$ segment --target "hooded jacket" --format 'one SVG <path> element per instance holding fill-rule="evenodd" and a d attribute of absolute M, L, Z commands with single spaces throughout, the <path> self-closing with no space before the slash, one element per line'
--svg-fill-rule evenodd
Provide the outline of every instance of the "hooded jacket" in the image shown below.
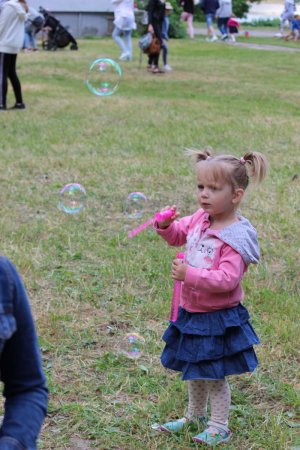
<path fill-rule="evenodd" d="M 259 249 L 256 230 L 246 218 L 239 216 L 239 220 L 228 226 L 218 230 L 210 230 L 209 216 L 203 209 L 199 209 L 195 214 L 183 218 L 178 221 L 174 221 L 167 229 L 160 229 L 154 224 L 157 231 L 171 246 L 181 246 L 186 244 L 185 258 L 184 262 L 188 265 L 184 282 L 182 284 L 180 306 L 190 312 L 210 312 L 218 310 L 231 308 L 238 305 L 244 297 L 241 281 L 249 263 L 257 264 L 259 260 Z"/>
<path fill-rule="evenodd" d="M 26 16 L 26 12 L 21 3 L 17 0 L 9 0 L 3 4 L 0 16 L 0 53 L 17 54 L 23 46 L 24 38 L 24 24 Z"/>

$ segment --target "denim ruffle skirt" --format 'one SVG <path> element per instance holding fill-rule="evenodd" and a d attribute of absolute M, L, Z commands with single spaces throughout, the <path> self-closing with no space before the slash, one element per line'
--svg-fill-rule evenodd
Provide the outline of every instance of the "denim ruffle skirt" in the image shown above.
<path fill-rule="evenodd" d="M 249 321 L 250 317 L 248 312 L 244 305 L 240 304 L 235 307 L 212 312 L 198 313 L 192 313 L 180 308 L 177 321 L 170 324 L 162 337 L 166 344 L 161 357 L 161 361 L 164 367 L 177 371 L 182 371 L 182 380 L 195 380 L 199 379 L 220 380 L 229 375 L 251 372 L 257 367 L 258 361 L 252 345 L 261 343 Z"/>

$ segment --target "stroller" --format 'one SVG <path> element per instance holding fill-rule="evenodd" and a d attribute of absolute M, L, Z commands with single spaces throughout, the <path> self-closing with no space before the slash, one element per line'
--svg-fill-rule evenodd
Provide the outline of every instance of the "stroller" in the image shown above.
<path fill-rule="evenodd" d="M 40 13 L 44 16 L 43 32 L 42 41 L 42 48 L 45 50 L 50 50 L 54 51 L 58 48 L 63 48 L 71 44 L 70 49 L 73 50 L 78 50 L 78 45 L 75 39 L 68 31 L 65 27 L 63 27 L 59 21 L 47 11 L 41 7 L 39 9 Z"/>

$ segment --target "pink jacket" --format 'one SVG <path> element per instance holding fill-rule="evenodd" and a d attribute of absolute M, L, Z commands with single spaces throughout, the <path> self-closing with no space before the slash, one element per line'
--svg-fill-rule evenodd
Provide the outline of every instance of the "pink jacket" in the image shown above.
<path fill-rule="evenodd" d="M 157 224 L 154 225 L 159 235 L 163 237 L 171 246 L 181 246 L 186 244 L 185 262 L 188 266 L 185 279 L 182 286 L 180 305 L 189 312 L 207 312 L 235 307 L 243 298 L 243 290 L 241 286 L 241 281 L 249 263 L 257 263 L 259 259 L 259 250 L 256 231 L 248 220 L 240 215 L 238 221 L 220 230 L 210 230 L 209 215 L 200 209 L 194 214 L 173 222 L 167 229 L 158 229 Z"/>

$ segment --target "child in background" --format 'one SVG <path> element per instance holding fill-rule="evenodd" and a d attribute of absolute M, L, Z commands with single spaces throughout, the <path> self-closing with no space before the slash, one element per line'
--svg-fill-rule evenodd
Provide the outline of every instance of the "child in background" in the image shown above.
<path fill-rule="evenodd" d="M 167 61 L 168 55 L 168 49 L 167 42 L 165 42 L 169 39 L 168 35 L 169 25 L 169 16 L 173 9 L 173 8 L 170 2 L 166 2 L 165 7 L 165 15 L 163 23 L 162 32 L 163 41 L 162 48 L 163 68 L 166 72 L 172 71 L 172 69 L 169 65 Z"/>
<path fill-rule="evenodd" d="M 182 0 L 180 3 L 183 9 L 180 19 L 182 21 L 186 21 L 187 23 L 188 28 L 188 32 L 190 39 L 194 39 L 193 15 L 194 17 L 194 0 Z"/>
<path fill-rule="evenodd" d="M 235 35 L 239 33 L 240 24 L 234 16 L 232 16 L 228 21 L 227 25 L 228 27 L 229 33 L 230 39 L 231 37 L 232 42 L 236 42 L 236 40 Z"/>
<path fill-rule="evenodd" d="M 300 27 L 300 17 L 297 13 L 296 15 L 295 13 L 294 18 L 291 22 L 291 30 L 289 34 L 285 36 L 285 41 L 292 40 L 292 39 L 296 41 L 299 39 Z"/>
<path fill-rule="evenodd" d="M 266 173 L 267 163 L 263 155 L 257 152 L 250 152 L 239 158 L 229 155 L 221 155 L 213 157 L 209 151 L 192 152 L 196 158 L 196 167 L 199 209 L 192 215 L 176 220 L 179 215 L 174 205 L 172 208 L 174 212 L 171 218 L 154 224 L 158 234 L 172 246 L 186 245 L 184 261 L 174 259 L 172 266 L 172 279 L 182 281 L 182 287 L 178 319 L 170 324 L 163 337 L 166 344 L 161 357 L 162 364 L 169 369 L 182 372 L 182 379 L 188 382 L 189 403 L 185 417 L 162 424 L 153 424 L 152 429 L 165 432 L 179 432 L 194 422 L 206 429 L 193 437 L 193 441 L 213 446 L 229 441 L 231 434 L 228 425 L 231 396 L 227 376 L 240 374 L 254 371 L 258 363 L 253 345 L 258 344 L 259 340 L 249 321 L 249 313 L 242 303 L 244 295 L 241 284 L 243 276 L 250 264 L 257 264 L 259 260 L 259 249 L 256 230 L 247 219 L 238 213 L 238 208 L 247 188 L 250 178 L 257 182 L 263 181 Z M 208 422 L 206 417 L 208 399 L 211 405 L 210 418 Z"/>

